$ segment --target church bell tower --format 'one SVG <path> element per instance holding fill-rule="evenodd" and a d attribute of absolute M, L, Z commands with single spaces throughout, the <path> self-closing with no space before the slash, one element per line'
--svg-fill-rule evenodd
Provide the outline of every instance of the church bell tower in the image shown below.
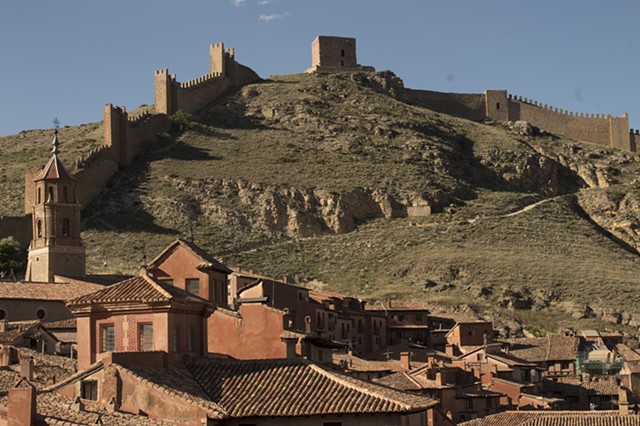
<path fill-rule="evenodd" d="M 85 250 L 80 235 L 80 205 L 77 198 L 76 180 L 58 158 L 59 150 L 58 131 L 56 127 L 53 141 L 52 155 L 46 166 L 34 179 L 34 202 L 32 210 L 32 218 L 33 238 L 30 243 L 26 276 L 27 281 L 38 282 L 53 282 L 55 275 L 77 276 L 85 274 Z"/>

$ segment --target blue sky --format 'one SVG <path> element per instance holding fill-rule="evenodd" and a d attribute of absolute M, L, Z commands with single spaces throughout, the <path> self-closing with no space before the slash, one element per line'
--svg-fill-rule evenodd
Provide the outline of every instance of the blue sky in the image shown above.
<path fill-rule="evenodd" d="M 541 0 L 485 0 L 192 0 L 174 1 L 158 0 L 100 1 L 74 0 L 22 1 L 0 0 L 0 135 L 14 134 L 26 129 L 49 128 L 55 116 L 66 126 L 102 120 L 102 105 L 111 103 L 132 109 L 140 105 L 153 103 L 153 70 L 168 67 L 182 82 L 208 73 L 208 44 L 219 41 L 235 48 L 238 61 L 254 69 L 262 76 L 303 72 L 310 64 L 310 44 L 317 34 L 357 37 L 359 63 L 395 72 L 408 87 L 451 92 L 479 93 L 487 89 L 501 89 L 571 111 L 619 115 L 628 111 L 632 128 L 640 127 L 639 91 L 640 62 L 638 21 L 640 1 Z"/>

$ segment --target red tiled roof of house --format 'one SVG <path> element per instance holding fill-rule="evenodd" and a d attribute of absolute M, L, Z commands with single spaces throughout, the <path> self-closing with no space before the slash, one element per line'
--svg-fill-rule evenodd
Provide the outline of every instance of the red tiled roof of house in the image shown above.
<path fill-rule="evenodd" d="M 194 377 L 206 391 L 211 399 L 222 406 L 231 417 L 242 417 L 267 416 L 271 417 L 344 414 L 405 413 L 422 411 L 439 403 L 435 400 L 420 396 L 406 394 L 391 389 L 354 379 L 325 369 L 305 360 L 265 360 L 263 361 L 228 361 L 190 364 L 188 367 Z"/>
<path fill-rule="evenodd" d="M 402 363 L 398 360 L 369 360 L 353 355 L 350 356 L 344 353 L 333 353 L 332 358 L 333 364 L 346 366 L 345 368 L 352 371 L 369 372 L 383 372 L 387 371 L 398 372 L 403 370 Z"/>
<path fill-rule="evenodd" d="M 491 415 L 482 418 L 460 423 L 459 426 L 640 426 L 640 416 L 634 415 L 620 415 L 618 411 L 508 411 Z"/>
<path fill-rule="evenodd" d="M 640 361 L 640 353 L 639 353 L 625 344 L 616 344 L 615 348 L 618 353 L 622 356 L 625 361 Z"/>
<path fill-rule="evenodd" d="M 42 325 L 46 328 L 50 330 L 65 329 L 73 329 L 77 328 L 76 318 L 72 318 L 63 320 L 51 322 L 43 322 Z"/>
<path fill-rule="evenodd" d="M 194 303 L 207 304 L 211 304 L 204 299 L 169 284 L 155 281 L 146 275 L 134 277 L 111 286 L 104 288 L 100 291 L 84 295 L 68 302 L 69 306 L 85 305 L 95 303 L 125 303 L 136 302 L 147 303 L 176 301 L 176 300 Z"/>
<path fill-rule="evenodd" d="M 181 246 L 198 258 L 202 263 L 197 267 L 205 269 L 211 269 L 223 272 L 229 274 L 233 272 L 230 268 L 212 256 L 194 243 L 180 238 L 178 238 L 168 246 L 157 256 L 149 263 L 150 268 L 156 265 L 164 255 L 172 250 L 175 246 Z"/>
<path fill-rule="evenodd" d="M 569 336 L 562 334 L 550 334 L 545 337 L 503 339 L 503 342 L 508 343 L 510 353 L 521 359 L 533 362 L 554 361 L 571 361 L 575 360 L 577 354 L 579 343 L 579 338 L 574 336 Z"/>
<path fill-rule="evenodd" d="M 35 300 L 66 301 L 103 289 L 104 287 L 96 284 L 46 283 L 20 282 L 6 282 L 2 281 L 0 284 L 0 299 L 22 299 Z"/>

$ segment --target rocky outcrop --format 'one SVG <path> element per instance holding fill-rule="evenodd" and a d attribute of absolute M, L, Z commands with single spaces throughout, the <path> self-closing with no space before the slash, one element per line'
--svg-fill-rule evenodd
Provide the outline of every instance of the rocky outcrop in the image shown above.
<path fill-rule="evenodd" d="M 339 193 L 317 189 L 299 188 L 283 188 L 277 186 L 222 179 L 202 180 L 186 180 L 166 177 L 166 180 L 177 190 L 189 197 L 196 205 L 189 210 L 199 210 L 208 220 L 224 223 L 242 224 L 268 234 L 283 235 L 290 237 L 307 237 L 330 233 L 345 233 L 354 230 L 357 224 L 371 219 L 426 216 L 432 213 L 430 203 L 418 194 L 391 194 L 382 190 L 358 187 Z M 167 215 L 189 215 L 186 211 L 181 212 L 174 210 L 167 210 Z M 183 202 L 185 206 L 191 203 Z"/>

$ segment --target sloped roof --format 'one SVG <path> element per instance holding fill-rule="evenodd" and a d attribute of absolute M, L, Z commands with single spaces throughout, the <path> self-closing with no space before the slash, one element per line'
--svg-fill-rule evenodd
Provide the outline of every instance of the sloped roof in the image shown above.
<path fill-rule="evenodd" d="M 327 370 L 306 360 L 261 360 L 259 361 L 220 361 L 205 363 L 198 363 L 187 365 L 190 371 L 212 400 L 222 406 L 231 417 L 245 417 L 268 416 L 272 417 L 340 414 L 406 413 L 420 411 L 437 405 L 438 401 L 420 396 L 406 394 L 387 388 L 358 380 Z"/>
<path fill-rule="evenodd" d="M 521 359 L 533 362 L 554 361 L 570 361 L 575 360 L 577 353 L 580 340 L 578 337 L 561 334 L 550 334 L 544 337 L 506 339 L 503 341 L 509 344 L 509 353 Z"/>
<path fill-rule="evenodd" d="M 194 243 L 180 238 L 178 238 L 168 246 L 148 264 L 151 266 L 156 266 L 163 257 L 177 246 L 181 246 L 198 258 L 201 263 L 198 267 L 202 268 L 211 269 L 229 274 L 233 272 L 231 269 L 216 259 Z"/>
<path fill-rule="evenodd" d="M 75 180 L 75 179 L 60 160 L 55 153 L 50 159 L 43 169 L 33 180 L 35 182 L 43 180 L 56 180 L 60 179 L 67 180 Z"/>
<path fill-rule="evenodd" d="M 5 282 L 3 280 L 0 284 L 0 299 L 20 299 L 37 300 L 60 301 L 67 301 L 104 288 L 103 286 L 87 283 L 44 283 L 22 282 Z"/>
<path fill-rule="evenodd" d="M 141 275 L 126 280 L 114 285 L 104 288 L 99 291 L 81 296 L 68 302 L 68 305 L 82 305 L 98 303 L 149 303 L 179 301 L 204 304 L 209 305 L 209 302 L 193 294 L 180 289 L 170 284 L 155 281 L 146 275 Z"/>
<path fill-rule="evenodd" d="M 528 411 L 508 411 L 465 422 L 459 423 L 459 426 L 640 426 L 640 416 L 629 415 L 625 416 L 620 415 L 618 411 Z"/>

